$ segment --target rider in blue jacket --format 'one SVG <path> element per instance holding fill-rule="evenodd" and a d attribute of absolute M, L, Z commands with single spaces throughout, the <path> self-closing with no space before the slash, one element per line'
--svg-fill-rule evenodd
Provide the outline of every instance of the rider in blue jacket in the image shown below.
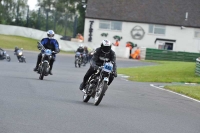
<path fill-rule="evenodd" d="M 47 30 L 47 36 L 48 36 L 47 38 L 43 38 L 41 41 L 41 43 L 46 49 L 50 49 L 55 52 L 58 53 L 60 52 L 59 45 L 56 39 L 53 38 L 55 33 L 54 32 L 53 30 L 49 30 L 48 32 Z M 42 52 L 38 54 L 38 57 L 36 67 L 35 66 L 34 71 L 38 71 L 38 67 L 40 62 L 41 62 L 42 54 L 43 51 L 40 51 Z M 49 74 L 52 75 L 52 70 L 53 64 L 55 60 L 56 56 L 57 55 L 53 54 L 53 58 L 51 58 L 50 62 L 49 66 L 50 64 L 50 69 Z"/>

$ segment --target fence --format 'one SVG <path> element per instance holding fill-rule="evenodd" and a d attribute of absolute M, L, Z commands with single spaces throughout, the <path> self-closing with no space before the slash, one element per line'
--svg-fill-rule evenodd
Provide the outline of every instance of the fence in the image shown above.
<path fill-rule="evenodd" d="M 177 51 L 163 50 L 157 49 L 153 49 L 147 48 L 146 51 L 146 55 L 145 59 L 148 60 L 160 60 L 175 61 L 182 61 L 195 62 L 198 57 L 200 57 L 200 53 L 183 52 Z"/>

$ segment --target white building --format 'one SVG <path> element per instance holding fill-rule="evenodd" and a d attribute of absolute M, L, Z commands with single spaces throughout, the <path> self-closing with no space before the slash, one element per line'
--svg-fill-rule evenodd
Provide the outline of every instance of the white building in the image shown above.
<path fill-rule="evenodd" d="M 127 51 L 125 47 L 127 42 L 132 42 L 140 47 L 154 48 L 159 49 L 165 49 L 177 51 L 196 52 L 200 52 L 200 0 L 164 0 L 160 1 L 156 0 L 97 0 L 88 0 L 86 14 L 85 24 L 84 39 L 86 44 L 94 45 L 98 47 L 103 39 L 107 39 L 115 43 L 114 35 L 115 36 L 123 37 L 121 38 L 119 47 L 115 48 L 116 49 L 123 54 Z M 102 35 L 102 33 L 108 34 L 107 37 Z M 94 30 L 90 33 L 91 28 Z M 92 37 L 92 40 L 89 40 L 89 38 Z M 93 24 L 90 23 L 93 21 Z"/>

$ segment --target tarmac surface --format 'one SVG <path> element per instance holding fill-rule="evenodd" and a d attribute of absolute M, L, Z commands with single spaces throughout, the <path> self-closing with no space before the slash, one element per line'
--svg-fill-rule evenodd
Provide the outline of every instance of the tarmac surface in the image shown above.
<path fill-rule="evenodd" d="M 32 71 L 35 66 L 38 52 L 23 52 L 26 57 L 27 63 L 19 63 L 13 53 L 13 51 L 7 51 L 11 58 L 11 63 L 0 59 L 0 133 L 200 133 L 200 103 L 166 91 L 164 91 L 151 87 L 150 84 L 160 85 L 160 83 L 144 83 L 127 81 L 119 75 L 108 88 L 105 96 L 99 106 L 93 106 L 94 99 L 92 99 L 87 103 L 82 102 L 83 93 L 79 90 L 79 86 L 82 81 L 84 75 L 89 67 L 89 63 L 85 67 L 75 68 L 74 63 L 74 55 L 70 55 L 58 54 L 53 69 L 53 75 L 51 76 L 44 77 L 44 80 L 39 80 L 39 74 Z M 138 67 L 150 65 L 156 65 L 151 63 L 125 59 L 117 59 L 117 63 L 118 67 Z"/>

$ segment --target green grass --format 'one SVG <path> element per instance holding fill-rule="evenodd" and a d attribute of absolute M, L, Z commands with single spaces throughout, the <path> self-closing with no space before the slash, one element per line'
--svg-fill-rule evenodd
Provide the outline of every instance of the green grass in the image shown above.
<path fill-rule="evenodd" d="M 126 76 L 130 76 L 129 79 L 129 80 L 142 82 L 162 82 L 166 83 L 173 82 L 180 82 L 195 83 L 199 83 L 200 81 L 200 77 L 196 76 L 195 73 L 195 62 L 183 62 L 165 61 L 149 61 L 151 62 L 158 63 L 158 65 L 152 66 L 148 66 L 136 68 L 120 68 L 118 69 L 118 73 L 128 75 Z M 197 84 L 192 86 L 182 84 L 178 85 L 174 84 L 176 85 L 170 85 L 164 87 L 164 88 L 183 94 L 196 99 L 200 100 L 200 85 Z"/>
<path fill-rule="evenodd" d="M 37 42 L 38 40 L 28 38 L 24 37 L 16 36 L 4 35 L 0 35 L 0 47 L 4 49 L 13 49 L 13 51 L 16 46 L 20 48 L 23 48 L 25 50 L 38 51 L 37 46 Z"/>
<path fill-rule="evenodd" d="M 39 41 L 39 40 L 23 37 L 19 36 L 3 35 L 0 34 L 0 48 L 5 49 L 10 49 L 14 50 L 14 49 L 16 46 L 20 48 L 23 48 L 24 50 L 35 51 L 40 51 L 37 48 L 37 41 Z M 67 54 L 74 54 L 74 51 L 62 51 L 61 49 L 60 53 Z"/>
<path fill-rule="evenodd" d="M 185 86 L 181 85 L 183 86 L 179 86 L 175 85 L 177 86 L 165 86 L 165 88 L 179 93 L 189 96 L 196 99 L 200 100 L 200 86 L 199 85 L 193 86 Z"/>
<path fill-rule="evenodd" d="M 194 82 L 199 83 L 200 81 L 200 77 L 196 76 L 195 73 L 195 62 L 184 62 L 166 61 L 153 61 L 159 64 L 158 65 L 152 66 L 148 66 L 136 68 L 119 68 L 118 71 L 119 74 L 124 74 L 131 77 L 129 77 L 129 80 L 135 81 L 146 82 L 163 82 L 167 83 L 172 82 L 187 82 L 192 83 Z"/>

